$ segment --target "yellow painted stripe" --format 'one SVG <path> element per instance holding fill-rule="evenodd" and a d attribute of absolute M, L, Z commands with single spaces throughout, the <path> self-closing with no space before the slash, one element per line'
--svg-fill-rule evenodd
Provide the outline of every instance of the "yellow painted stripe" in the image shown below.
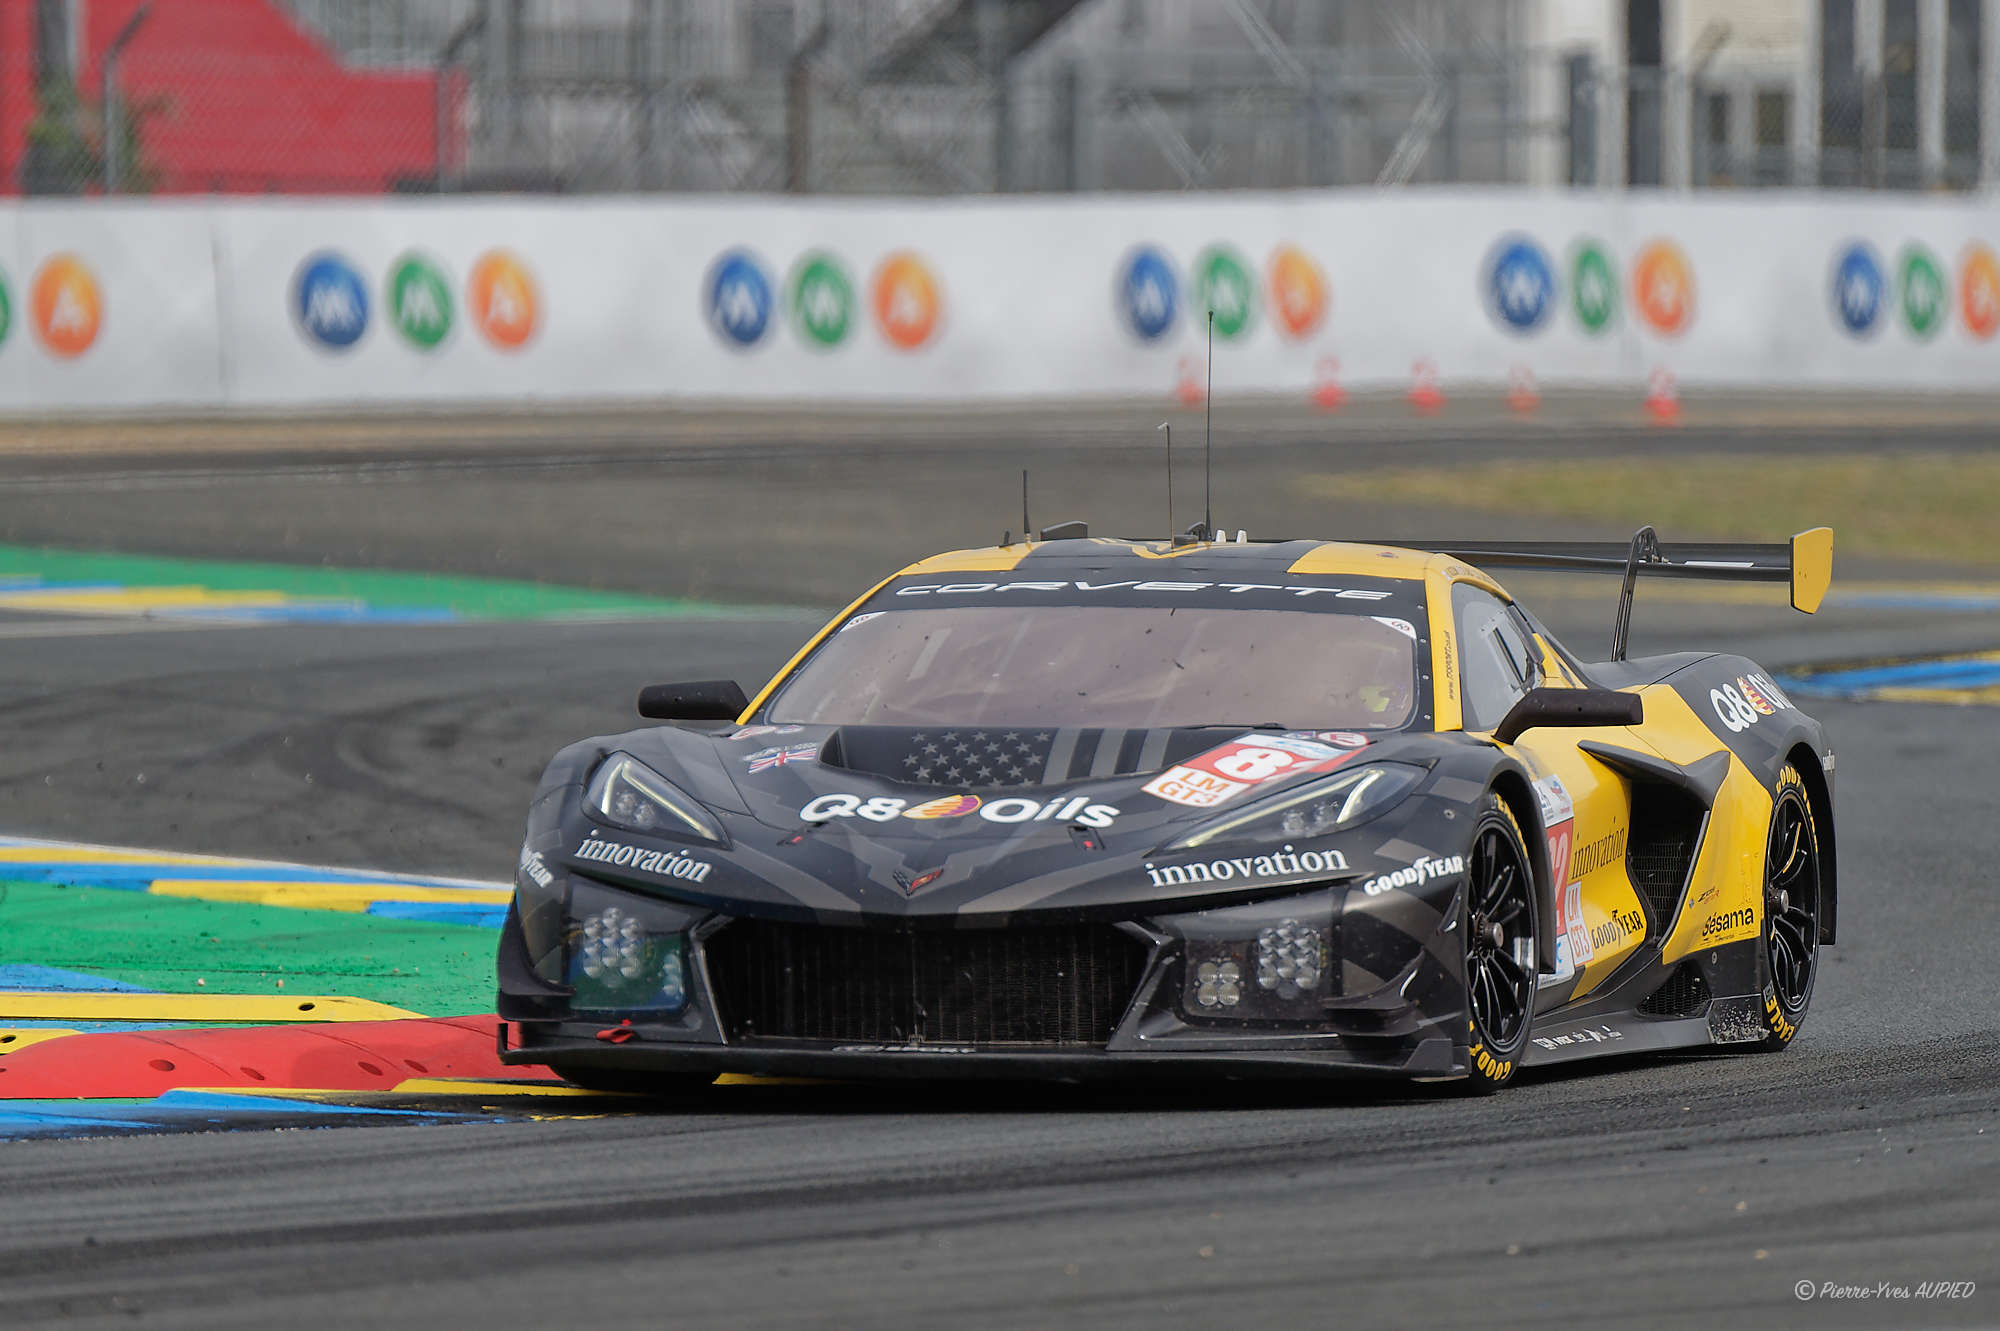
<path fill-rule="evenodd" d="M 355 912 L 364 912 L 376 902 L 437 903 L 504 906 L 513 898 L 511 888 L 444 888 L 388 883 L 314 882 L 161 878 L 148 885 L 149 894 L 227 902 L 245 902 L 273 906 Z"/>
<path fill-rule="evenodd" d="M 89 589 L 34 589 L 0 593 L 0 608 L 118 615 L 141 614 L 152 610 L 272 608 L 293 604 L 291 599 L 281 594 L 262 592 L 215 592 L 199 586 Z"/>
<path fill-rule="evenodd" d="M 0 846 L 0 863 L 156 864 L 232 868 L 257 867 L 253 861 L 194 855 L 122 850 L 90 847 Z"/>
<path fill-rule="evenodd" d="M 1873 700 L 1903 702 L 1954 704 L 1963 705 L 1990 705 L 2000 703 L 2000 686 L 1988 686 L 1964 689 L 1948 688 L 1928 688 L 1908 686 L 1888 686 L 1867 690 L 1862 696 Z"/>
<path fill-rule="evenodd" d="M 0 1055 L 47 1041 L 79 1033 L 74 1030 L 59 1028 L 0 1028 Z"/>
<path fill-rule="evenodd" d="M 479 1080 L 458 1080 L 439 1078 L 416 1078 L 403 1081 L 394 1088 L 395 1093 L 473 1096 L 482 1098 L 524 1096 L 549 1097 L 583 1097 L 600 1096 L 606 1093 L 558 1083 Z"/>
<path fill-rule="evenodd" d="M 0 991 L 0 1019 L 29 1020 L 246 1022 L 260 1024 L 389 1020 L 418 1017 L 422 1014 L 365 999 L 341 996 L 280 996 L 212 994 L 160 994 Z"/>

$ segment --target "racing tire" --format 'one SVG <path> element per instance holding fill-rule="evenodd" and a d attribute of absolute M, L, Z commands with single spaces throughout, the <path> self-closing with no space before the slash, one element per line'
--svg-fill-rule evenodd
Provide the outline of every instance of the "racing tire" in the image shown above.
<path fill-rule="evenodd" d="M 669 1073 L 607 1068 L 552 1061 L 547 1065 L 556 1075 L 578 1087 L 601 1092 L 658 1097 L 690 1094 L 711 1085 L 715 1079 L 712 1074 Z"/>
<path fill-rule="evenodd" d="M 1823 877 L 1822 850 L 1812 803 L 1799 768 L 1789 762 L 1780 772 L 1775 790 L 1764 877 L 1763 927 L 1760 942 L 1763 977 L 1761 1015 L 1767 1032 L 1763 1040 L 1746 1048 L 1774 1053 L 1790 1045 L 1805 1017 L 1817 976 Z"/>
<path fill-rule="evenodd" d="M 1461 1087 L 1469 1094 L 1482 1095 L 1497 1092 L 1512 1080 L 1529 1042 L 1537 983 L 1537 906 L 1532 864 L 1519 823 L 1506 803 L 1491 792 L 1479 803 L 1470 840 L 1464 891 L 1460 895 L 1458 927 L 1463 946 L 1468 1038 L 1468 1075 Z"/>

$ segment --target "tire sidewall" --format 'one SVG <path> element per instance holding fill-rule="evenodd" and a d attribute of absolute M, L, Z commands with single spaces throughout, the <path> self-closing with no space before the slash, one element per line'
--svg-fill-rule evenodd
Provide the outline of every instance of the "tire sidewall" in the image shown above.
<path fill-rule="evenodd" d="M 1530 986 L 1525 1019 L 1514 1041 L 1504 1049 L 1491 1044 L 1479 1030 L 1472 1012 L 1470 978 L 1472 877 L 1473 850 L 1488 830 L 1497 828 L 1509 843 L 1526 877 L 1530 934 L 1539 957 L 1540 919 L 1533 861 L 1519 823 L 1508 806 L 1497 795 L 1489 794 L 1479 804 L 1467 846 L 1467 875 L 1459 896 L 1457 928 L 1461 939 L 1461 976 L 1465 986 L 1468 1087 L 1476 1093 L 1489 1093 L 1506 1085 L 1514 1076 L 1531 1041 L 1536 987 Z M 1538 964 L 1530 968 L 1539 973 Z"/>

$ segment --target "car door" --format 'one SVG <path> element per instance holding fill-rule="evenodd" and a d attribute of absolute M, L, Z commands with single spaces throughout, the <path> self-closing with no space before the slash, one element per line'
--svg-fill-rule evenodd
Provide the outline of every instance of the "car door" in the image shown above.
<path fill-rule="evenodd" d="M 1557 938 L 1554 972 L 1541 977 L 1540 1009 L 1556 1005 L 1593 989 L 1647 939 L 1646 918 L 1626 866 L 1626 845 L 1631 823 L 1631 791 L 1628 779 L 1578 748 L 1586 738 L 1616 739 L 1629 733 L 1623 726 L 1598 729 L 1552 728 L 1526 731 L 1509 747 L 1531 772 L 1547 837 L 1557 917 L 1541 924 Z M 1518 609 L 1476 584 L 1458 583 L 1453 586 L 1452 603 L 1458 641 L 1464 730 L 1488 734 L 1530 687 L 1571 686 Z"/>

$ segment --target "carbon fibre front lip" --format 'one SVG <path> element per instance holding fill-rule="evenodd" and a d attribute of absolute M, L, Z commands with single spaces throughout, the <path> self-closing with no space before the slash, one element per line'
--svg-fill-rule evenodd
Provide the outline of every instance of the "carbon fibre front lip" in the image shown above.
<path fill-rule="evenodd" d="M 559 1037 L 501 1050 L 501 1062 L 517 1066 L 560 1062 L 566 1066 L 668 1074 L 742 1074 L 864 1080 L 963 1080 L 986 1079 L 1093 1081 L 1147 1078 L 1254 1078 L 1265 1079 L 1448 1078 L 1466 1075 L 1463 1054 L 1444 1036 L 1426 1037 L 1400 1059 L 1364 1058 L 1342 1047 L 1323 1047 L 1311 1052 L 1262 1049 L 1233 1051 L 1213 1048 L 1196 1053 L 981 1048 L 950 1053 L 951 1046 L 910 1046 L 891 1052 L 841 1052 L 827 1045 L 697 1045 L 635 1040 L 615 1046 L 592 1038 Z"/>

